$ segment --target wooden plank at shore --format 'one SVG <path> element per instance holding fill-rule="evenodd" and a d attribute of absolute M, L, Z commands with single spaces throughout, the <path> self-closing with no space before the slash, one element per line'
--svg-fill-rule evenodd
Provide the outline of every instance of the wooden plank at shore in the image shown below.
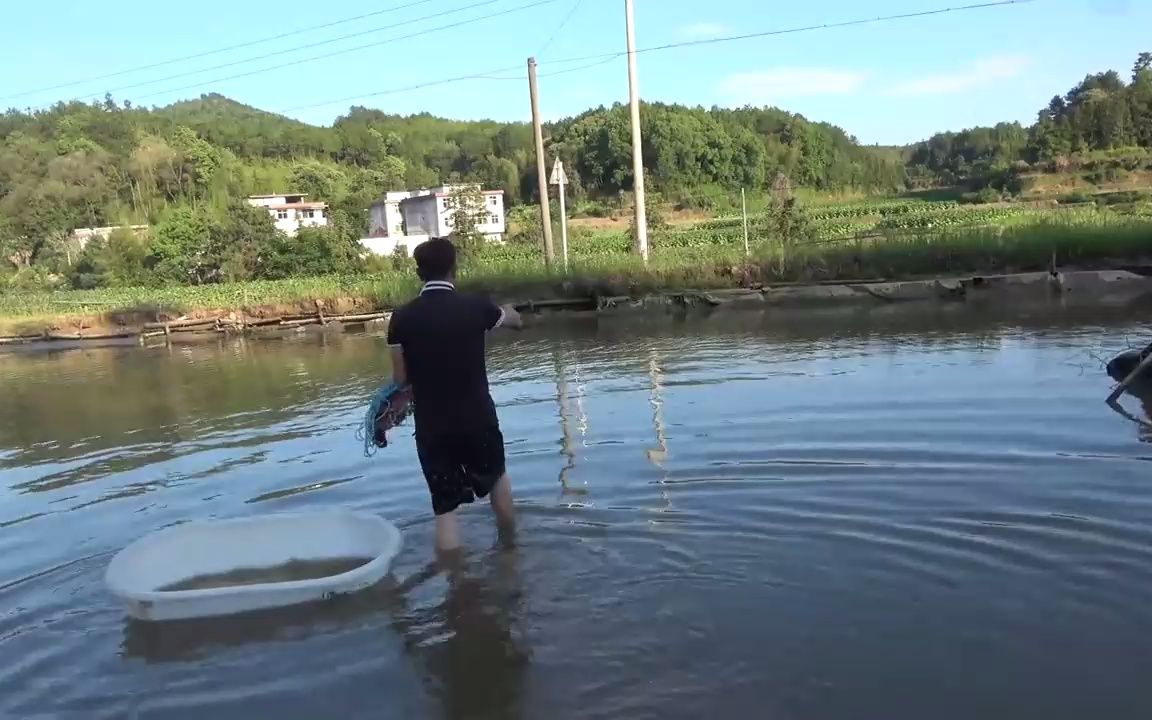
<path fill-rule="evenodd" d="M 260 327 L 280 324 L 284 318 L 278 317 L 274 318 L 265 318 L 254 320 L 249 320 L 244 323 L 244 327 Z"/>
<path fill-rule="evenodd" d="M 81 332 L 69 333 L 50 332 L 46 333 L 46 339 L 53 340 L 97 340 L 110 339 L 131 338 L 139 336 L 139 332 L 135 330 L 126 330 L 124 331 L 101 333 L 85 333 Z"/>
<path fill-rule="evenodd" d="M 145 323 L 142 327 L 146 330 L 162 330 L 166 328 L 174 329 L 207 325 L 212 325 L 216 323 L 216 318 L 200 319 L 185 320 L 166 322 L 155 322 Z"/>
<path fill-rule="evenodd" d="M 384 319 L 389 315 L 385 313 L 373 313 L 373 314 L 342 316 L 326 316 L 323 324 L 337 323 L 365 322 L 378 319 Z M 285 319 L 281 322 L 281 326 L 294 327 L 318 324 L 322 324 L 317 316 L 294 319 Z"/>
<path fill-rule="evenodd" d="M 328 320 L 346 323 L 366 322 L 379 319 L 385 319 L 390 315 L 387 313 L 379 312 L 366 314 L 329 317 Z"/>
<path fill-rule="evenodd" d="M 583 308 L 594 309 L 597 304 L 595 298 L 589 297 L 581 298 L 552 299 L 515 303 L 514 306 L 518 311 L 551 308 L 563 309 L 566 308 Z"/>

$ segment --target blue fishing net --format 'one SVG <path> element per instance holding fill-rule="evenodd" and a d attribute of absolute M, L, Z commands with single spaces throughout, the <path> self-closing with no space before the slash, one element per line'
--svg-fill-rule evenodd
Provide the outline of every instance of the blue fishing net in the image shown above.
<path fill-rule="evenodd" d="M 357 438 L 363 442 L 365 457 L 372 457 L 378 449 L 388 447 L 387 432 L 403 423 L 412 412 L 412 397 L 410 388 L 398 386 L 393 382 L 383 386 L 375 392 L 369 403 L 363 422 L 357 429 Z"/>

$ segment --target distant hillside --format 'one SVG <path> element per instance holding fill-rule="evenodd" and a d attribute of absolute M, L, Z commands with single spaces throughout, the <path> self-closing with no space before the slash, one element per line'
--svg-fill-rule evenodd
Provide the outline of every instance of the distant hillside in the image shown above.
<path fill-rule="evenodd" d="M 355 106 L 330 127 L 318 127 L 242 104 L 216 93 L 154 109 L 117 105 L 110 99 L 100 103 L 61 103 L 33 114 L 12 110 L 0 116 L 0 241 L 18 260 L 37 253 L 44 237 L 84 226 L 155 222 L 175 206 L 192 205 L 222 211 L 230 200 L 254 193 L 303 191 L 354 214 L 385 190 L 467 180 L 506 190 L 510 205 L 536 200 L 535 155 L 531 129 L 526 123 L 451 120 L 426 114 L 401 115 Z M 900 162 L 862 147 L 840 129 L 773 108 L 708 109 L 646 103 L 641 111 L 645 125 L 644 155 L 653 194 L 727 193 L 763 190 L 782 172 L 796 185 L 822 189 L 895 190 L 905 184 Z M 596 108 L 546 127 L 549 154 L 558 153 L 570 167 L 573 198 L 618 198 L 632 189 L 631 152 L 627 107 Z"/>
<path fill-rule="evenodd" d="M 1141 53 L 1132 68 L 1130 82 L 1113 70 L 1089 74 L 1064 95 L 1055 95 L 1046 107 L 1039 109 L 1036 122 L 1027 128 L 1017 123 L 1001 123 L 991 127 L 976 127 L 957 132 L 940 133 L 912 147 L 907 157 L 910 179 L 917 185 L 967 185 L 972 189 L 987 188 L 1017 194 L 1022 188 L 1021 177 L 1035 171 L 1063 173 L 1085 171 L 1113 183 L 1125 172 L 1152 170 L 1147 159 L 1152 148 L 1152 53 Z"/>

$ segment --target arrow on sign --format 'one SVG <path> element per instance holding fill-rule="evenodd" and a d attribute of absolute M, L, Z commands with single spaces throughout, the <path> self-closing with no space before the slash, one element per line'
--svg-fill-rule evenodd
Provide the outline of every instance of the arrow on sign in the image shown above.
<path fill-rule="evenodd" d="M 558 158 L 555 159 L 550 180 L 550 184 L 555 185 L 566 185 L 568 182 L 562 161 Z"/>

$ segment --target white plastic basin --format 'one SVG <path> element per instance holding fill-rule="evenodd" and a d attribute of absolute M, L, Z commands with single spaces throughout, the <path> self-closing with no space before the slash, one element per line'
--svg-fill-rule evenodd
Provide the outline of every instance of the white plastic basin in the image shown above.
<path fill-rule="evenodd" d="M 340 510 L 293 513 L 279 513 L 234 519 L 190 522 L 161 530 L 135 541 L 114 556 L 106 571 L 105 580 L 110 592 L 125 602 L 128 615 L 143 620 L 170 620 L 225 615 L 317 601 L 369 587 L 385 577 L 401 546 L 401 533 L 395 525 L 376 515 Z M 250 582 L 197 589 L 164 590 L 193 578 L 277 567 L 293 562 L 336 562 L 353 558 L 367 562 L 346 572 L 302 579 Z"/>

